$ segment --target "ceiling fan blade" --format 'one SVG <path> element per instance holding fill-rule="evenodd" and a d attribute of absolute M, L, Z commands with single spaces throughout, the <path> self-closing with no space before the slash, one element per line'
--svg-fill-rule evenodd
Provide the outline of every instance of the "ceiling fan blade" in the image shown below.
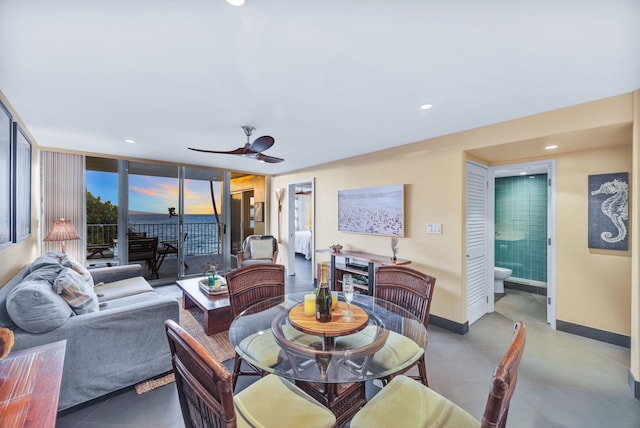
<path fill-rule="evenodd" d="M 229 151 L 218 151 L 201 149 L 188 147 L 189 150 L 208 153 L 221 154 L 223 154 L 242 155 L 246 153 L 246 149 L 243 147 L 239 148 Z"/>
<path fill-rule="evenodd" d="M 253 152 L 259 153 L 264 151 L 268 149 L 273 145 L 275 141 L 273 137 L 269 136 L 263 136 L 258 138 L 250 145 L 248 149 Z"/>
<path fill-rule="evenodd" d="M 265 155 L 260 153 L 257 153 L 255 157 L 257 160 L 268 163 L 278 163 L 284 161 L 284 159 L 279 158 Z"/>

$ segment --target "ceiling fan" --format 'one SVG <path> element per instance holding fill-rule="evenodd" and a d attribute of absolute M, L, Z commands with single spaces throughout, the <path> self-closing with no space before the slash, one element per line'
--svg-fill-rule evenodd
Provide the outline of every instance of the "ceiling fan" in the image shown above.
<path fill-rule="evenodd" d="M 188 147 L 190 150 L 208 153 L 237 155 L 254 159 L 268 163 L 276 163 L 281 162 L 285 159 L 264 155 L 262 152 L 272 147 L 275 141 L 273 137 L 269 136 L 262 136 L 256 139 L 251 144 L 250 138 L 256 128 L 249 126 L 241 126 L 242 129 L 247 138 L 246 144 L 242 147 L 229 151 L 219 151 L 200 149 Z"/>

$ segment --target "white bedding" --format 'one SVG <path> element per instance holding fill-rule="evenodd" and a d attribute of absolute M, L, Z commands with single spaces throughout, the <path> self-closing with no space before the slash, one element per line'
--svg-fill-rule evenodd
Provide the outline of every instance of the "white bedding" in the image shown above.
<path fill-rule="evenodd" d="M 295 231 L 295 252 L 300 253 L 304 255 L 306 260 L 311 260 L 311 255 L 312 257 L 311 250 L 312 252 L 311 245 L 311 231 Z"/>

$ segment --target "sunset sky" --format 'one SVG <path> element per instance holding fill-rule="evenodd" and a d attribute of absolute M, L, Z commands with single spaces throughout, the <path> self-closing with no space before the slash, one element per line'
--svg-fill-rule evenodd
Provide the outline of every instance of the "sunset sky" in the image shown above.
<path fill-rule="evenodd" d="M 168 207 L 178 208 L 178 179 L 170 178 L 134 175 L 129 175 L 129 210 L 166 214 Z M 197 180 L 185 180 L 185 214 L 213 214 L 213 208 L 210 197 L 209 182 Z M 109 172 L 87 171 L 86 176 L 87 190 L 95 196 L 100 196 L 103 202 L 110 201 L 117 206 L 117 174 Z M 214 187 L 217 207 L 220 211 L 221 205 L 220 188 L 219 183 L 214 183 Z"/>

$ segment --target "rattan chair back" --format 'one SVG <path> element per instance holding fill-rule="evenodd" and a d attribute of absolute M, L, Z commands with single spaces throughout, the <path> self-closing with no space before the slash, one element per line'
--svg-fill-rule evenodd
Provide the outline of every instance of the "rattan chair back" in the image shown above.
<path fill-rule="evenodd" d="M 435 286 L 436 278 L 406 266 L 399 266 L 389 265 L 379 267 L 375 274 L 374 295 L 376 298 L 380 298 L 402 307 L 413 314 L 427 327 L 433 291 Z"/>
<path fill-rule="evenodd" d="M 236 427 L 232 382 L 232 377 L 225 367 L 205 350 L 199 343 L 174 321 L 166 320 L 165 326 L 172 358 L 173 367 L 183 419 L 186 428 L 195 428 L 212 426 L 229 428 Z"/>
<path fill-rule="evenodd" d="M 226 276 L 227 287 L 228 287 L 231 311 L 234 318 L 238 316 L 245 309 L 264 300 L 281 296 L 284 298 L 285 290 L 285 271 L 283 265 L 265 263 L 245 266 L 229 272 Z"/>
<path fill-rule="evenodd" d="M 526 337 L 526 327 L 521 321 L 517 321 L 514 326 L 513 340 L 502 360 L 494 371 L 489 394 L 482 420 L 482 428 L 498 427 L 505 428 L 511 398 L 514 392 L 517 380 L 518 369 L 524 352 Z"/>

